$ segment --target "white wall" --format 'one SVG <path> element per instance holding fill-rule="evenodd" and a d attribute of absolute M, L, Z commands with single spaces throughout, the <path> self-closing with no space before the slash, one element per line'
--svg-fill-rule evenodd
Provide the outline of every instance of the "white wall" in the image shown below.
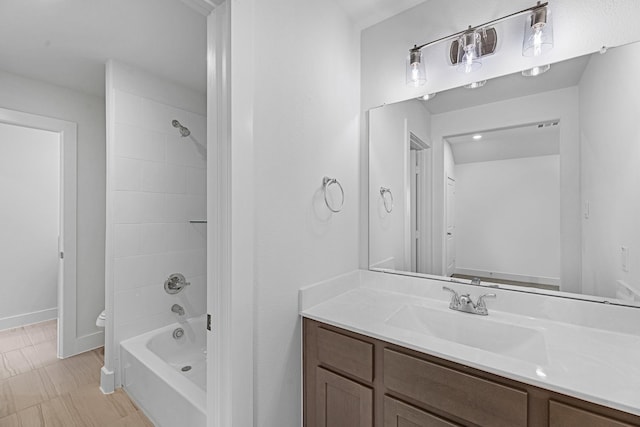
<path fill-rule="evenodd" d="M 95 319 L 104 307 L 104 251 L 105 195 L 105 120 L 104 99 L 49 84 L 0 71 L 0 107 L 51 117 L 77 123 L 78 127 L 77 156 L 78 175 L 77 214 L 77 335 L 79 350 L 92 348 L 101 341 L 103 332 L 95 326 Z"/>
<path fill-rule="evenodd" d="M 569 292 L 581 292 L 581 230 L 579 218 L 581 214 L 580 197 L 580 154 L 578 129 L 578 87 L 573 87 L 479 106 L 432 116 L 432 139 L 434 146 L 435 170 L 445 157 L 442 142 L 445 136 L 469 133 L 489 129 L 505 128 L 527 123 L 560 120 L 560 173 L 561 197 L 560 201 L 561 229 L 561 290 Z M 435 171 L 434 205 L 440 201 L 440 215 L 436 214 L 434 218 L 434 235 L 440 238 L 441 246 L 437 240 L 434 249 L 434 259 L 443 259 L 442 250 L 438 247 L 444 248 L 444 212 L 445 170 Z"/>
<path fill-rule="evenodd" d="M 464 269 L 490 273 L 503 273 L 520 276 L 555 279 L 559 281 L 560 271 L 560 162 L 559 155 L 544 156 L 461 164 L 455 165 L 456 187 L 456 270 Z"/>
<path fill-rule="evenodd" d="M 409 170 L 409 132 L 412 132 L 423 141 L 429 141 L 430 114 L 424 107 L 422 102 L 415 100 L 406 102 L 388 105 L 369 111 L 369 194 L 370 206 L 369 213 L 370 235 L 369 257 L 371 266 L 390 268 L 407 271 L 411 269 L 410 254 L 406 253 L 405 227 L 409 227 L 407 213 L 409 198 L 408 188 Z M 385 209 L 380 192 L 380 186 L 389 188 L 392 192 L 394 201 L 392 213 L 388 213 Z"/>
<path fill-rule="evenodd" d="M 301 426 L 301 323 L 298 314 L 298 288 L 358 268 L 359 206 L 359 132 L 360 124 L 359 93 L 359 33 L 341 9 L 332 1 L 306 0 L 276 0 L 272 1 L 232 1 L 232 97 L 231 102 L 233 159 L 232 210 L 233 230 L 254 230 L 252 237 L 234 235 L 232 246 L 233 259 L 232 290 L 245 289 L 238 297 L 254 304 L 242 306 L 249 321 L 253 318 L 254 346 L 254 390 L 254 402 L 253 423 L 257 426 Z M 337 178 L 344 187 L 346 200 L 342 212 L 332 215 L 324 205 L 321 190 L 322 179 L 324 175 Z M 244 259 L 242 249 L 254 252 L 245 259 L 255 258 L 253 283 L 246 284 L 251 265 L 240 272 Z M 231 328 L 243 330 L 246 325 L 234 324 Z M 246 70 L 253 62 L 255 67 L 252 74 Z M 252 170 L 246 174 L 238 174 L 248 167 Z M 249 215 L 243 210 L 252 206 L 253 210 Z M 255 23 L 247 30 L 242 24 Z M 236 268 L 242 276 L 235 275 Z"/>
<path fill-rule="evenodd" d="M 180 318 L 170 310 L 174 302 L 183 305 L 186 318 L 202 315 L 206 310 L 206 224 L 190 224 L 188 220 L 202 220 L 206 218 L 206 147 L 205 96 L 117 62 L 109 62 L 107 66 L 108 179 L 107 260 L 107 296 L 113 298 L 106 306 L 109 318 L 105 365 L 109 370 L 118 369 L 118 342 L 131 337 L 176 322 Z M 178 294 L 170 295 L 165 292 L 163 283 L 173 273 L 183 273 L 191 285 Z M 183 138 L 172 124 L 174 118 L 191 130 L 191 136 Z"/>
<path fill-rule="evenodd" d="M 611 297 L 615 297 L 615 282 L 620 279 L 640 290 L 640 228 L 637 223 L 640 216 L 640 200 L 637 196 L 640 180 L 638 161 L 640 157 L 640 99 L 635 94 L 637 71 L 640 66 L 640 44 L 637 43 L 611 50 L 605 55 L 593 55 L 583 74 L 580 84 L 580 108 L 582 175 L 582 203 L 589 202 L 590 217 L 582 219 L 583 243 L 583 279 L 586 293 Z M 630 272 L 623 272 L 621 260 L 621 245 L 629 248 Z"/>
<path fill-rule="evenodd" d="M 11 285 L 0 288 L 0 329 L 11 326 L 56 318 L 57 312 L 58 247 L 60 196 L 60 146 L 59 135 L 52 132 L 0 123 L 0 193 L 4 208 L 0 210 L 0 234 L 5 242 L 0 249 L 0 257 L 3 261 L 2 273 L 4 282 Z M 16 318 L 9 324 L 10 317 Z"/>
<path fill-rule="evenodd" d="M 469 75 L 456 72 L 446 61 L 448 46 L 445 42 L 423 50 L 427 64 L 427 84 L 419 89 L 406 86 L 404 65 L 409 49 L 415 44 L 425 43 L 462 30 L 469 25 L 476 25 L 533 6 L 535 2 L 524 0 L 491 0 L 479 2 L 471 2 L 467 0 L 452 0 L 442 1 L 430 0 L 365 30 L 362 34 L 362 80 L 363 106 L 364 110 L 380 105 L 460 86 L 467 83 L 520 71 L 538 65 L 555 62 L 593 52 L 604 46 L 616 46 L 640 39 L 640 29 L 636 24 L 636 17 L 640 15 L 640 2 L 633 0 L 616 0 L 615 4 L 598 0 L 567 0 L 551 2 L 554 28 L 554 49 L 548 54 L 536 59 L 523 57 L 521 53 L 524 17 L 501 24 L 500 37 L 496 54 L 485 59 L 482 69 Z"/>

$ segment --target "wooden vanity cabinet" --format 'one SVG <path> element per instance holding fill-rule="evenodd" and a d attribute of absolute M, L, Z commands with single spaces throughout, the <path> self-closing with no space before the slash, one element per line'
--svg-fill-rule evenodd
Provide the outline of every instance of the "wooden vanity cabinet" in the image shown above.
<path fill-rule="evenodd" d="M 512 380 L 308 319 L 303 320 L 304 427 L 552 427 L 621 427 L 640 426 L 640 417 Z"/>

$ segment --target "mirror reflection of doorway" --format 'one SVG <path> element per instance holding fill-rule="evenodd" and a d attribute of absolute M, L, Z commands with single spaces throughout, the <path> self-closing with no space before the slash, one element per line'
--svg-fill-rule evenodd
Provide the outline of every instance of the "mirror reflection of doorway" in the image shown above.
<path fill-rule="evenodd" d="M 456 259 L 455 242 L 455 185 L 456 183 L 454 178 L 447 176 L 446 207 L 446 276 L 452 276 L 455 272 L 455 263 Z"/>
<path fill-rule="evenodd" d="M 430 267 L 430 231 L 431 225 L 430 218 L 431 210 L 430 203 L 431 179 L 429 167 L 431 160 L 431 146 L 410 131 L 409 176 L 410 197 L 409 208 L 411 237 L 410 238 L 410 246 L 411 272 L 426 272 Z"/>

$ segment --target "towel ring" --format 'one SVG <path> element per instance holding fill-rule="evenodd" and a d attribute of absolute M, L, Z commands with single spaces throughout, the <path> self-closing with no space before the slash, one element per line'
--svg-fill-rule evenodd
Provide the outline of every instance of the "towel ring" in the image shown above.
<path fill-rule="evenodd" d="M 344 191 L 342 185 L 335 178 L 331 178 L 324 176 L 322 183 L 324 196 L 324 200 L 326 205 L 331 212 L 337 213 L 341 211 L 344 204 L 345 198 Z M 335 184 L 339 187 L 341 194 L 341 201 L 339 207 L 335 208 L 330 204 L 327 198 L 327 189 L 331 184 Z"/>
<path fill-rule="evenodd" d="M 392 193 L 390 189 L 385 187 L 380 187 L 380 194 L 383 200 L 384 207 L 387 213 L 391 213 L 393 211 L 393 207 L 394 201 Z M 385 197 L 385 193 L 389 195 L 389 198 Z"/>

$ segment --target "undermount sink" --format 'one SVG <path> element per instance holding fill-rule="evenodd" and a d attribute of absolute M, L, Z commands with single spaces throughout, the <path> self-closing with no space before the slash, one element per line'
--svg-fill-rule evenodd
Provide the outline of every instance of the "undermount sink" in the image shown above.
<path fill-rule="evenodd" d="M 510 324 L 487 317 L 414 305 L 406 305 L 386 321 L 389 325 L 449 341 L 540 365 L 547 365 L 546 347 L 544 334 L 538 330 L 528 327 Z"/>

